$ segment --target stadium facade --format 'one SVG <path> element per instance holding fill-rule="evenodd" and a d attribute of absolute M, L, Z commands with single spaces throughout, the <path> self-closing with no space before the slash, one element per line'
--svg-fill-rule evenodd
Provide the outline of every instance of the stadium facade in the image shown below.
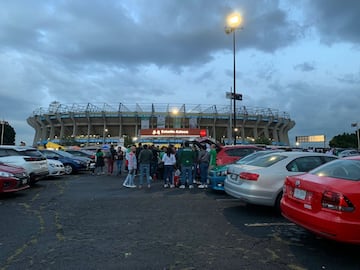
<path fill-rule="evenodd" d="M 52 102 L 48 108 L 39 108 L 26 120 L 35 130 L 33 145 L 43 144 L 49 141 L 56 142 L 66 138 L 71 138 L 82 144 L 89 145 L 103 143 L 120 143 L 124 141 L 124 137 L 128 137 L 141 140 L 145 130 L 162 129 L 176 133 L 170 129 L 188 130 L 187 129 L 206 131 L 205 135 L 223 143 L 231 142 L 232 132 L 232 106 L 218 105 L 158 104 L 126 104 L 120 103 L 115 105 L 103 104 L 73 104 L 69 105 Z M 270 139 L 274 145 L 289 145 L 288 131 L 295 126 L 295 122 L 291 120 L 289 114 L 268 108 L 251 108 L 244 106 L 237 108 L 236 117 L 237 131 L 236 135 L 238 143 L 251 143 L 257 138 L 262 137 Z M 165 138 L 156 138 L 156 130 L 152 139 L 147 136 L 147 140 L 166 142 Z M 179 140 L 182 136 L 173 136 L 173 140 Z"/>

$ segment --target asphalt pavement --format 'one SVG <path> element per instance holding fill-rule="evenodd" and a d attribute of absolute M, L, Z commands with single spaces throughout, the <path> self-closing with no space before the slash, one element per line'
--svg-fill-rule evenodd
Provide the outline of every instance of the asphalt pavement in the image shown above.
<path fill-rule="evenodd" d="M 360 251 L 359 247 L 340 244 L 320 239 L 289 222 L 267 207 L 249 206 L 224 194 L 198 189 L 164 189 L 161 181 L 154 181 L 151 188 L 131 189 L 122 186 L 123 176 L 93 176 L 86 173 L 41 181 L 33 188 L 10 196 L 1 196 L 0 201 L 1 220 L 0 227 L 0 270 L 21 269 L 191 269 L 338 269 L 360 269 L 360 264 L 356 254 Z"/>

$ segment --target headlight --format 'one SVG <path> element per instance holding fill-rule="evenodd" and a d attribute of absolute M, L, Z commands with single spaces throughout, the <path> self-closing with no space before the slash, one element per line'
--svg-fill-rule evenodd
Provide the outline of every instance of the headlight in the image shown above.
<path fill-rule="evenodd" d="M 223 170 L 225 171 L 218 171 L 216 172 L 216 176 L 226 176 L 227 174 L 227 170 Z"/>
<path fill-rule="evenodd" d="M 50 163 L 49 165 L 52 167 L 55 167 L 55 164 Z"/>
<path fill-rule="evenodd" d="M 5 177 L 13 177 L 15 176 L 11 173 L 1 171 L 0 174 L 0 176 Z"/>

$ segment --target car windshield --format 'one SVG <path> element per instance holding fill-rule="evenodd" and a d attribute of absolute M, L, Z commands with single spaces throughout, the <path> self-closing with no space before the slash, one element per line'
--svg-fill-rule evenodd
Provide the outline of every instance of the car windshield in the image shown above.
<path fill-rule="evenodd" d="M 260 167 L 269 167 L 278 162 L 281 160 L 285 159 L 286 157 L 285 155 L 277 154 L 270 154 L 256 158 L 253 160 L 247 163 L 247 165 L 255 166 Z"/>
<path fill-rule="evenodd" d="M 29 150 L 19 151 L 19 152 L 21 155 L 33 157 L 43 157 L 43 154 L 39 151 L 35 149 L 27 149 Z"/>
<path fill-rule="evenodd" d="M 309 173 L 319 176 L 324 176 L 343 179 L 348 180 L 356 181 L 360 181 L 360 160 L 342 159 L 338 159 L 325 164 L 321 166 L 310 171 Z"/>
<path fill-rule="evenodd" d="M 60 156 L 61 155 L 65 157 L 73 158 L 75 156 L 67 152 L 63 151 L 58 151 L 57 154 L 58 152 Z"/>

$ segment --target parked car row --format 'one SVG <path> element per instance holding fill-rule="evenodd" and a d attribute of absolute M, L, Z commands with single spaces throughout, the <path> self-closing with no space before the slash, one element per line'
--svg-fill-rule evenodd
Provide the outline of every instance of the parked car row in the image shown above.
<path fill-rule="evenodd" d="M 251 204 L 263 205 L 273 207 L 286 218 L 298 225 L 322 237 L 344 242 L 360 244 L 360 155 L 341 158 L 336 156 L 313 152 L 290 152 L 286 151 L 266 153 L 266 151 L 262 151 L 250 155 L 242 161 L 227 166 L 226 173 L 223 168 L 209 172 L 209 178 L 212 188 L 216 190 L 222 190 L 221 181 L 218 180 L 220 175 L 224 178 L 223 189 L 227 194 Z"/>
<path fill-rule="evenodd" d="M 19 191 L 30 187 L 40 180 L 50 176 L 61 176 L 67 174 L 73 174 L 82 171 L 88 171 L 94 168 L 94 161 L 92 158 L 84 156 L 80 157 L 64 151 L 48 150 L 50 149 L 39 150 L 35 148 L 26 146 L 0 145 L 0 193 L 6 193 Z"/>

